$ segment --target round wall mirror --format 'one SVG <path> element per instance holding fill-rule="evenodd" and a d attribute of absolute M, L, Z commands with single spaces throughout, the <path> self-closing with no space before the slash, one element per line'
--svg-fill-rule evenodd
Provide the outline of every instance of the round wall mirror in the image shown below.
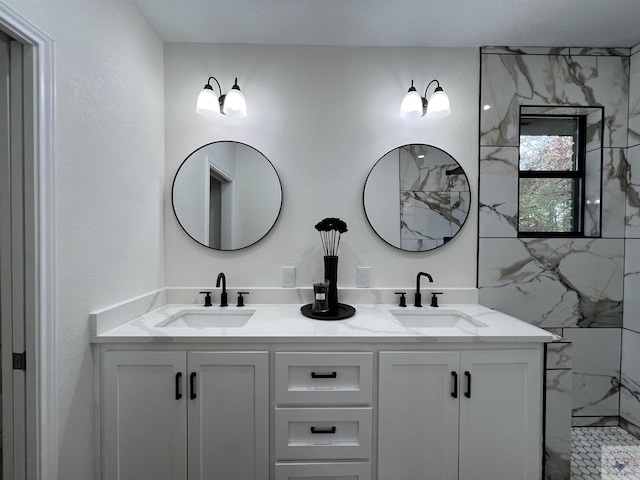
<path fill-rule="evenodd" d="M 403 145 L 391 151 L 378 160 L 371 170 L 365 183 L 363 198 L 365 214 L 371 226 L 381 239 L 393 246 L 405 251 L 428 251 L 443 245 L 454 237 L 461 229 L 469 213 L 471 196 L 468 180 L 461 166 L 448 153 L 434 146 L 421 144 Z"/>
<path fill-rule="evenodd" d="M 202 146 L 186 158 L 178 170 L 173 181 L 172 194 L 173 209 L 179 223 L 185 232 L 197 242 L 207 247 L 219 250 L 238 250 L 254 244 L 263 238 L 273 227 L 280 213 L 282 202 L 282 190 L 279 176 L 271 163 L 261 152 L 245 144 L 229 141 L 219 141 Z"/>

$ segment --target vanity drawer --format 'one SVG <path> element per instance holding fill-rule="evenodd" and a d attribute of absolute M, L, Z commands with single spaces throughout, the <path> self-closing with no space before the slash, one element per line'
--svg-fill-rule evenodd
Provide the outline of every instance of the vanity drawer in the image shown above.
<path fill-rule="evenodd" d="M 371 407 L 319 408 L 288 408 L 276 407 L 275 414 L 275 452 L 277 460 L 316 459 L 363 459 L 371 457 L 372 427 L 372 411 Z"/>
<path fill-rule="evenodd" d="M 368 404 L 372 402 L 372 384 L 373 352 L 277 352 L 275 363 L 275 399 L 278 404 Z"/>
<path fill-rule="evenodd" d="M 280 462 L 276 462 L 275 473 L 275 480 L 371 480 L 371 462 L 332 462 L 328 463 L 310 462 L 284 463 Z"/>

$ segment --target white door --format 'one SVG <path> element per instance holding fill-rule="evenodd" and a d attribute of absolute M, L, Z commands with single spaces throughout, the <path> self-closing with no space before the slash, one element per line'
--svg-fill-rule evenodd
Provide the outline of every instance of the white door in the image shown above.
<path fill-rule="evenodd" d="M 23 138 L 24 107 L 23 88 L 23 46 L 0 32 L 0 254 L 0 305 L 2 360 L 2 388 L 1 392 L 2 418 L 1 424 L 2 438 L 2 470 L 4 477 L 18 480 L 26 478 L 26 430 L 27 422 L 25 398 L 27 385 L 26 372 L 23 368 L 25 347 L 25 319 L 27 314 L 25 300 L 25 243 L 24 202 L 25 184 Z"/>
<path fill-rule="evenodd" d="M 268 480 L 269 476 L 269 359 L 268 352 L 188 352 L 190 386 L 188 403 L 189 431 L 189 480 L 227 479 L 240 480 Z"/>
<path fill-rule="evenodd" d="M 185 352 L 127 351 L 111 351 L 104 354 L 103 377 L 103 416 L 102 421 L 104 480 L 185 480 L 187 476 L 187 405 L 186 356 Z"/>
<path fill-rule="evenodd" d="M 464 352 L 461 357 L 460 442 L 460 480 L 537 480 L 541 479 L 542 425 L 542 402 L 541 357 L 539 352 L 528 350 Z"/>
<path fill-rule="evenodd" d="M 458 374 L 460 354 L 456 352 L 381 352 L 379 360 L 379 391 L 378 480 L 456 480 L 458 476 L 458 436 L 459 386 Z"/>

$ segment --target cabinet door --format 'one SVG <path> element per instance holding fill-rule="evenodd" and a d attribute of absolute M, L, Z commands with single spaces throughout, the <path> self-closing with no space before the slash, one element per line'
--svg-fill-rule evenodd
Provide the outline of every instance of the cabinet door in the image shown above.
<path fill-rule="evenodd" d="M 458 386 L 456 382 L 460 356 L 458 352 L 381 352 L 379 366 L 379 419 L 378 442 L 378 480 L 456 480 L 458 475 Z"/>
<path fill-rule="evenodd" d="M 540 352 L 532 350 L 463 352 L 461 358 L 460 445 L 460 480 L 537 480 L 541 478 L 542 420 L 541 394 L 542 390 L 541 370 L 542 366 Z M 472 384 L 468 392 L 468 381 Z"/>
<path fill-rule="evenodd" d="M 268 368 L 269 358 L 267 352 L 190 352 L 188 356 L 190 389 L 189 394 L 189 480 L 207 479 L 268 480 L 269 475 L 268 418 L 269 404 L 268 385 Z"/>
<path fill-rule="evenodd" d="M 102 424 L 104 448 L 104 478 L 111 480 L 184 480 L 187 473 L 187 441 L 186 401 L 184 375 L 186 371 L 186 356 L 184 352 L 120 351 L 110 351 L 104 354 L 103 375 L 104 399 Z"/>

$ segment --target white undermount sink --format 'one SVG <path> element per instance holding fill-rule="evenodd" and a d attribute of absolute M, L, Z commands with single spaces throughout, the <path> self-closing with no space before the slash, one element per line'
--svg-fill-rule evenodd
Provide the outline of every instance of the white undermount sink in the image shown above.
<path fill-rule="evenodd" d="M 389 312 L 404 325 L 408 327 L 427 328 L 459 328 L 486 327 L 487 325 L 481 322 L 476 319 L 456 310 L 429 311 L 409 310 L 393 310 Z"/>
<path fill-rule="evenodd" d="M 181 327 L 200 328 L 231 328 L 244 326 L 255 312 L 255 310 L 218 310 L 212 311 L 195 310 L 191 311 L 182 311 L 161 322 L 157 327 L 166 328 L 177 328 Z"/>

